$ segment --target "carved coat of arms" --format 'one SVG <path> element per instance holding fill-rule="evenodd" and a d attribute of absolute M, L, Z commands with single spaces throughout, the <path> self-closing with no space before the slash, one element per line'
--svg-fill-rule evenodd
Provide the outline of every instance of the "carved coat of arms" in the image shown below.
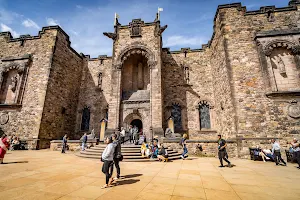
<path fill-rule="evenodd" d="M 296 102 L 298 101 L 292 101 L 290 105 L 288 107 L 288 115 L 293 118 L 300 118 L 300 105 Z"/>

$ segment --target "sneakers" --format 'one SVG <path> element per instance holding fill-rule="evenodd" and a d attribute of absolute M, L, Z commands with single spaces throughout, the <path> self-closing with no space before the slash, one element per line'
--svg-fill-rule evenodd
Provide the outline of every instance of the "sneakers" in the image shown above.
<path fill-rule="evenodd" d="M 265 160 L 262 162 L 267 162 Z"/>
<path fill-rule="evenodd" d="M 114 177 L 113 180 L 118 180 L 119 178 L 118 177 Z"/>
<path fill-rule="evenodd" d="M 218 167 L 222 168 L 226 166 L 221 165 Z"/>

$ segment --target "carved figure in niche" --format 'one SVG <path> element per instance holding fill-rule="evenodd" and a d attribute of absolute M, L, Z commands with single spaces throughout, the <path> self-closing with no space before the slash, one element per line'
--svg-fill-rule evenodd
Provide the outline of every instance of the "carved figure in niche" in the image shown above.
<path fill-rule="evenodd" d="M 14 93 L 16 91 L 18 83 L 19 75 L 18 74 L 14 75 L 11 79 L 11 84 L 12 82 L 11 87 L 11 89 Z"/>
<path fill-rule="evenodd" d="M 101 90 L 102 86 L 102 73 L 99 73 L 98 78 L 98 86 Z"/>
<path fill-rule="evenodd" d="M 292 100 L 289 106 L 288 107 L 288 115 L 293 118 L 300 118 L 300 107 L 297 101 L 296 100 Z"/>
<path fill-rule="evenodd" d="M 140 34 L 140 26 L 137 24 L 133 24 L 132 31 L 132 36 L 139 36 Z"/>
<path fill-rule="evenodd" d="M 278 56 L 274 56 L 274 58 L 272 58 L 272 60 L 276 65 L 278 69 L 280 74 L 284 74 L 286 73 L 285 64 L 281 56 L 279 54 Z"/>

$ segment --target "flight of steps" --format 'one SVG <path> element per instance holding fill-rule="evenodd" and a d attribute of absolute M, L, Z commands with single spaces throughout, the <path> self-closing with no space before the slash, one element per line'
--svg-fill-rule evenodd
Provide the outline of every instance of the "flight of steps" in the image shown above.
<path fill-rule="evenodd" d="M 151 159 L 142 157 L 141 154 L 140 150 L 141 146 L 139 145 L 122 145 L 122 149 L 123 161 L 143 161 L 141 162 L 150 161 L 155 161 L 158 159 Z M 94 159 L 98 159 L 100 160 L 102 152 L 103 152 L 106 146 L 106 144 L 100 144 L 90 148 L 89 149 L 85 149 L 85 151 L 80 151 L 79 153 L 75 154 L 80 157 Z M 173 150 L 169 148 L 168 147 L 167 152 L 168 150 L 169 160 L 180 159 L 180 155 L 182 155 L 176 151 Z"/>

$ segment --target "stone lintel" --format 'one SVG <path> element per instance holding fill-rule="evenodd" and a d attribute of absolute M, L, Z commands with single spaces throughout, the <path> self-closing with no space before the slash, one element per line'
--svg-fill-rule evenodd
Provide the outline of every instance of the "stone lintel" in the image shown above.
<path fill-rule="evenodd" d="M 294 97 L 295 96 L 300 97 L 300 91 L 275 91 L 277 92 L 272 92 L 266 93 L 266 95 L 268 98 L 277 97 L 286 97 L 290 96 Z"/>
<path fill-rule="evenodd" d="M 289 35 L 293 35 L 300 34 L 300 29 L 298 28 L 299 29 L 294 29 L 282 30 L 278 30 L 264 31 L 256 33 L 255 39 L 260 38 L 267 37 L 282 36 Z"/>
<path fill-rule="evenodd" d="M 17 57 L 13 58 L 14 57 L 5 58 L 0 61 L 4 62 L 8 62 L 12 61 L 21 60 L 31 59 L 31 54 L 26 54 L 21 57 Z"/>

